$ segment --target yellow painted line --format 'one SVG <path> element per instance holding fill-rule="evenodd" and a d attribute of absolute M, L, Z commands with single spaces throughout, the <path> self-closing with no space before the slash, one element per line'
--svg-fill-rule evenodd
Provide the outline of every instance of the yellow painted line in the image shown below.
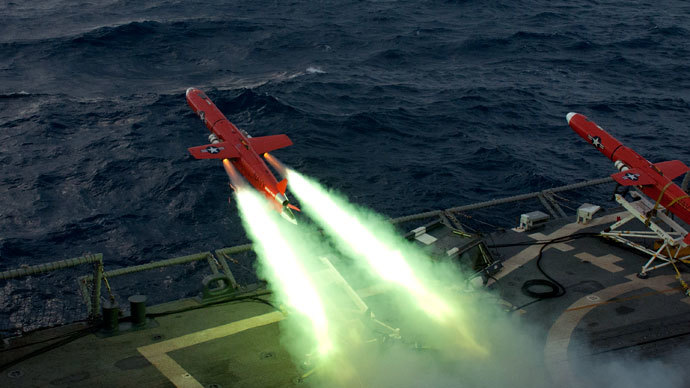
<path fill-rule="evenodd" d="M 202 388 L 204 387 L 167 354 L 167 353 L 216 339 L 226 337 L 250 329 L 271 324 L 280 321 L 285 317 L 283 313 L 277 311 L 237 321 L 174 338 L 153 344 L 140 347 L 136 349 L 167 378 L 177 387 L 184 388 Z"/>
<path fill-rule="evenodd" d="M 609 224 L 615 221 L 617 217 L 625 214 L 628 212 L 619 212 L 621 213 L 612 214 L 602 217 L 594 219 L 586 224 L 573 223 L 564 225 L 564 226 L 548 235 L 537 233 L 529 234 L 528 237 L 537 240 L 545 241 L 570 235 L 583 229 L 604 224 Z M 543 244 L 537 244 L 529 246 L 503 262 L 503 269 L 498 273 L 494 275 L 495 278 L 500 279 L 537 257 Z M 561 246 L 560 250 L 564 251 L 569 250 L 567 247 Z M 551 244 L 545 249 L 553 248 L 555 244 Z"/>
<path fill-rule="evenodd" d="M 624 298 L 616 298 L 602 302 L 570 308 L 564 311 L 567 312 L 576 311 L 582 309 L 592 308 L 608 304 L 622 302 L 637 299 L 669 292 L 678 291 L 682 290 L 682 287 L 675 287 L 660 291 L 655 291 L 635 296 L 628 297 Z"/>
<path fill-rule="evenodd" d="M 622 283 L 600 290 L 595 295 L 605 301 L 592 305 L 586 295 L 575 302 L 558 317 L 548 332 L 546 343 L 544 350 L 546 368 L 554 380 L 554 386 L 581 386 L 580 382 L 570 368 L 568 356 L 568 350 L 573 332 L 581 320 L 590 311 L 587 307 L 594 307 L 609 303 L 621 294 L 644 288 L 653 288 L 658 294 L 673 290 L 667 285 L 675 280 L 675 275 L 670 275 L 651 277 L 645 280 L 639 279 L 633 274 L 625 277 L 630 281 Z"/>
<path fill-rule="evenodd" d="M 204 388 L 204 386 L 195 379 L 175 361 L 171 357 L 164 353 L 162 354 L 157 354 L 146 358 L 155 366 L 159 369 L 163 375 L 167 377 L 176 387 L 185 388 Z"/>
<path fill-rule="evenodd" d="M 609 254 L 597 257 L 587 252 L 582 252 L 575 255 L 575 257 L 579 259 L 584 261 L 588 261 L 592 264 L 612 273 L 624 271 L 624 268 L 623 268 L 615 264 L 615 263 L 623 261 L 623 259 L 613 254 Z"/>

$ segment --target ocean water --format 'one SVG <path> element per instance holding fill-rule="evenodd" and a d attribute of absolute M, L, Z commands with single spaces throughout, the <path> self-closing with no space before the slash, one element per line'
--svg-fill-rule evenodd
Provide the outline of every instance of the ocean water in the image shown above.
<path fill-rule="evenodd" d="M 226 175 L 218 162 L 192 160 L 186 148 L 207 143 L 207 130 L 187 106 L 183 93 L 190 85 L 204 89 L 231 121 L 255 136 L 287 133 L 295 145 L 273 153 L 285 163 L 343 193 L 355 202 L 391 217 L 471 203 L 605 176 L 615 171 L 610 162 L 580 139 L 566 124 L 565 115 L 571 111 L 583 113 L 653 162 L 678 158 L 690 164 L 690 3 L 683 0 L 647 1 L 548 1 L 544 0 L 422 1 L 61 1 L 23 2 L 2 0 L 0 10 L 0 270 L 102 251 L 109 269 L 248 242 L 228 190 Z"/>

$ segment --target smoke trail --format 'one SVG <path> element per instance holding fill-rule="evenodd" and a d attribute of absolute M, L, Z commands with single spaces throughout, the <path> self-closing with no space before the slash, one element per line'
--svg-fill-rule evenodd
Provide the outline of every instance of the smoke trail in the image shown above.
<path fill-rule="evenodd" d="M 540 347 L 526 334 L 520 331 L 518 322 L 480 295 L 465 296 L 446 290 L 449 284 L 462 284 L 463 280 L 456 267 L 432 262 L 427 256 L 397 234 L 393 227 L 380 216 L 360 209 L 291 171 L 288 175 L 293 193 L 299 197 L 306 213 L 322 225 L 325 231 L 319 232 L 306 223 L 279 229 L 285 245 L 280 250 L 290 250 L 305 276 L 312 279 L 311 287 L 323 304 L 321 310 L 327 326 L 330 351 L 327 357 L 310 358 L 303 344 L 309 337 L 318 342 L 317 325 L 300 319 L 287 319 L 281 327 L 281 342 L 293 356 L 311 387 L 333 387 L 374 386 L 380 387 L 455 386 L 547 386 Z M 278 270 L 264 276 L 280 296 L 293 276 Z M 267 239 L 266 231 L 259 228 L 252 238 L 255 242 Z M 374 291 L 382 284 L 389 284 L 381 294 Z M 325 243 L 330 235 L 338 250 Z M 266 154 L 267 161 L 278 161 Z"/>
<path fill-rule="evenodd" d="M 380 217 L 360 210 L 319 188 L 336 208 L 317 206 L 325 214 L 317 215 L 313 209 L 308 212 L 316 219 L 333 217 L 337 223 L 325 228 L 326 234 L 334 236 L 338 250 L 327 244 L 324 234 L 305 222 L 298 225 L 283 224 L 275 212 L 261 205 L 262 201 L 249 189 L 238 191 L 237 202 L 249 236 L 254 241 L 260 265 L 258 271 L 288 308 L 297 312 L 281 323 L 281 343 L 289 351 L 307 384 L 317 387 L 344 387 L 367 386 L 387 387 L 448 386 L 546 386 L 540 377 L 544 368 L 530 338 L 517 332 L 515 322 L 495 307 L 454 294 L 452 299 L 442 291 L 438 281 L 461 283 L 456 268 L 430 264 L 430 260 L 397 235 L 391 226 Z M 292 192 L 300 195 L 300 179 L 292 175 Z M 346 241 L 339 237 L 338 229 L 349 230 L 342 235 L 361 240 Z M 495 364 L 512 367 L 497 374 Z M 381 257 L 361 257 L 370 249 Z M 392 285 L 372 294 L 382 284 Z M 303 199 L 301 206 L 309 206 L 311 201 Z M 350 258 L 341 256 L 342 251 L 348 253 Z M 310 351 L 319 357 L 310 357 Z"/>
<path fill-rule="evenodd" d="M 321 356 L 328 355 L 333 349 L 333 344 L 329 332 L 329 327 L 322 301 L 303 265 L 298 258 L 289 239 L 281 231 L 282 220 L 276 216 L 274 211 L 270 209 L 263 199 L 251 189 L 238 189 L 236 193 L 237 201 L 245 228 L 253 241 L 255 250 L 265 267 L 265 274 L 282 301 L 291 309 L 300 313 L 310 321 L 312 328 L 310 332 Z"/>
<path fill-rule="evenodd" d="M 553 386 L 544 357 L 543 328 L 525 326 L 519 314 L 511 314 L 484 291 L 469 293 L 448 293 L 447 284 L 462 284 L 464 279 L 455 266 L 435 262 L 397 234 L 387 221 L 374 213 L 358 208 L 293 171 L 288 171 L 292 192 L 298 196 L 306 212 L 324 227 L 326 235 L 332 237 L 339 251 L 350 255 L 350 261 L 324 244 L 324 235 L 306 225 L 279 227 L 281 221 L 271 209 L 245 210 L 245 200 L 238 198 L 248 232 L 256 243 L 257 253 L 266 265 L 265 277 L 286 305 L 300 314 L 291 314 L 290 325 L 281 325 L 281 340 L 301 367 L 304 381 L 313 387 L 416 387 L 424 385 L 438 387 L 499 387 L 516 386 L 545 387 Z M 589 376 L 582 376 L 582 386 L 603 386 L 615 380 L 635 385 L 656 381 L 680 387 L 683 382 L 667 368 L 654 369 L 659 364 L 616 360 L 602 365 L 584 364 Z M 260 215 L 273 220 L 275 228 L 267 228 L 263 221 L 252 219 Z M 312 358 L 304 354 L 313 350 L 314 344 L 325 357 Z M 382 283 L 393 285 L 376 294 L 369 291 Z M 288 268 L 270 262 L 265 256 L 280 259 Z M 305 350 L 305 339 L 313 345 Z"/>
<path fill-rule="evenodd" d="M 435 283 L 433 272 L 424 264 L 429 262 L 428 258 L 418 252 L 381 220 L 371 217 L 364 217 L 358 209 L 332 194 L 293 170 L 288 169 L 288 178 L 291 183 L 292 191 L 300 198 L 302 205 L 309 214 L 313 218 L 325 228 L 328 234 L 335 237 L 340 247 L 354 258 L 362 260 L 380 278 L 401 288 L 411 297 L 417 307 L 437 323 L 453 331 L 458 340 L 456 344 L 482 355 L 487 355 L 487 350 L 476 341 L 461 307 L 456 304 L 452 305 L 440 295 L 443 293 L 429 288 Z"/>
<path fill-rule="evenodd" d="M 280 301 L 299 314 L 292 314 L 281 323 L 281 344 L 285 346 L 304 373 L 303 378 L 310 377 L 311 382 L 325 377 L 324 387 L 351 387 L 359 378 L 350 358 L 353 350 L 367 344 L 360 320 L 366 310 L 354 291 L 340 275 L 327 257 L 333 251 L 322 242 L 322 236 L 314 229 L 306 225 L 287 224 L 251 188 L 237 190 L 236 195 L 241 217 L 259 259 L 258 275 L 266 279 Z"/>

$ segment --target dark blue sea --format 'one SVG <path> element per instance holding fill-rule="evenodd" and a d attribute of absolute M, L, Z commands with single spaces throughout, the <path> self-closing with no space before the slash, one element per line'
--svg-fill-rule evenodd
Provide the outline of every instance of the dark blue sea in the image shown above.
<path fill-rule="evenodd" d="M 678 158 L 690 164 L 690 3 L 684 0 L 634 1 L 469 0 L 465 1 L 212 1 L 50 0 L 35 2 L 1 0 L 0 13 L 0 270 L 102 252 L 110 269 L 248 242 L 228 190 L 226 175 L 218 162 L 193 160 L 186 148 L 207 143 L 207 130 L 185 103 L 185 90 L 191 86 L 201 88 L 235 124 L 255 136 L 286 133 L 295 145 L 273 153 L 283 162 L 347 195 L 352 201 L 392 217 L 529 192 L 605 176 L 616 171 L 608 160 L 577 136 L 566 124 L 565 115 L 571 111 L 583 113 L 653 162 Z"/>

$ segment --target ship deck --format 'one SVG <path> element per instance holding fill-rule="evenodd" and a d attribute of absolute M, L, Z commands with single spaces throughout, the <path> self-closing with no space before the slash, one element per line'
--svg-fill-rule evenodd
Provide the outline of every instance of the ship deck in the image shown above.
<path fill-rule="evenodd" d="M 555 384 L 570 386 L 586 381 L 591 365 L 617 358 L 657 360 L 676 369 L 684 379 L 690 378 L 684 359 L 677 357 L 679 351 L 690 348 L 690 298 L 683 291 L 671 266 L 652 271 L 646 280 L 636 276 L 647 258 L 629 248 L 591 236 L 543 245 L 536 243 L 584 232 L 598 232 L 624 214 L 618 210 L 599 213 L 586 225 L 575 223 L 575 217 L 557 218 L 532 231 L 500 230 L 484 236 L 483 240 L 495 258 L 501 260 L 503 268 L 490 278 L 486 286 L 499 296 L 506 306 L 506 314 L 516 314 L 534 329 L 532 336 L 543 348 L 543 374 Z M 148 307 L 148 325 L 135 330 L 124 325 L 116 336 L 91 331 L 88 325 L 80 323 L 42 330 L 6 340 L 0 356 L 0 364 L 5 366 L 0 377 L 0 386 L 9 387 L 118 387 L 122 386 L 173 387 L 288 387 L 304 385 L 319 379 L 318 370 L 312 373 L 307 365 L 296 365 L 280 341 L 281 322 L 286 315 L 271 305 L 271 295 L 262 289 L 238 295 L 236 300 L 201 307 L 196 299 L 187 299 Z M 542 250 L 540 263 L 546 272 L 564 286 L 565 294 L 557 298 L 537 299 L 525 295 L 521 290 L 524 281 L 544 278 L 536 266 Z M 429 231 L 442 250 L 463 243 L 461 235 L 451 233 L 452 228 L 445 226 Z M 385 308 L 380 298 L 386 292 L 352 286 L 372 309 Z"/>

